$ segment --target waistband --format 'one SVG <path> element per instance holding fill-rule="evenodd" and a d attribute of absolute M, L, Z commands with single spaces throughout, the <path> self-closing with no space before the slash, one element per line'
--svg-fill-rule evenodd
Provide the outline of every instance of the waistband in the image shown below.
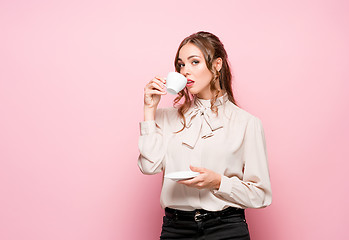
<path fill-rule="evenodd" d="M 191 211 L 186 211 L 169 208 L 165 208 L 165 213 L 166 217 L 171 218 L 173 218 L 181 220 L 186 220 L 193 221 L 191 220 L 200 221 L 211 219 L 217 217 L 227 216 L 236 214 L 243 215 L 245 218 L 245 213 L 244 209 L 237 208 L 233 207 L 229 207 L 223 210 L 219 211 L 209 211 L 202 209 L 198 209 Z"/>

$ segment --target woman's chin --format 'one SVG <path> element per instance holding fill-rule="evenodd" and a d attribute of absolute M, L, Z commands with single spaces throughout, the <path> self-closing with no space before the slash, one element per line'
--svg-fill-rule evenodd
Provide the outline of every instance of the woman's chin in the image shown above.
<path fill-rule="evenodd" d="M 194 95 L 198 94 L 198 92 L 191 88 L 188 88 L 189 94 L 190 92 L 193 96 Z"/>

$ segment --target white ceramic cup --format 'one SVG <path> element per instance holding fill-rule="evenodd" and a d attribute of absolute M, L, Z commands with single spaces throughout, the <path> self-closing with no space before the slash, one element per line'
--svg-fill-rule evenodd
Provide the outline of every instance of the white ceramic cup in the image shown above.
<path fill-rule="evenodd" d="M 187 83 L 187 78 L 183 75 L 177 72 L 169 72 L 167 76 L 166 81 L 167 92 L 174 95 L 179 93 L 185 87 Z"/>

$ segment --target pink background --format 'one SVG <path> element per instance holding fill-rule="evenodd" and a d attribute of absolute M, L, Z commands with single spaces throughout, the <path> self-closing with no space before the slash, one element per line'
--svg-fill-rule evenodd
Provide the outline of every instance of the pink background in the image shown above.
<path fill-rule="evenodd" d="M 149 176 L 142 175 L 137 167 L 139 123 L 143 118 L 143 87 L 155 75 L 163 76 L 174 70 L 173 61 L 179 42 L 191 33 L 201 30 L 211 31 L 221 38 L 227 50 L 235 76 L 234 89 L 239 104 L 246 110 L 262 119 L 266 135 L 273 192 L 273 204 L 265 209 L 247 209 L 247 217 L 252 239 L 264 240 L 349 239 L 347 225 L 349 196 L 347 183 L 348 169 L 349 101 L 348 96 L 349 64 L 349 4 L 346 0 L 228 1 L 77 1 L 9 0 L 0 2 L 0 192 L 0 240 L 101 240 L 124 239 L 159 239 L 163 211 L 159 203 L 161 175 Z M 160 106 L 170 106 L 174 97 L 165 95 Z"/>

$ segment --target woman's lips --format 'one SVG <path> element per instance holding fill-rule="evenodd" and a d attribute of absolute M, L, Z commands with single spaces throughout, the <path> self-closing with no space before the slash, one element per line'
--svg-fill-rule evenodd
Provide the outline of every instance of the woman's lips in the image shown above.
<path fill-rule="evenodd" d="M 186 86 L 192 86 L 194 83 L 194 81 L 190 79 L 187 79 L 187 83 Z"/>

